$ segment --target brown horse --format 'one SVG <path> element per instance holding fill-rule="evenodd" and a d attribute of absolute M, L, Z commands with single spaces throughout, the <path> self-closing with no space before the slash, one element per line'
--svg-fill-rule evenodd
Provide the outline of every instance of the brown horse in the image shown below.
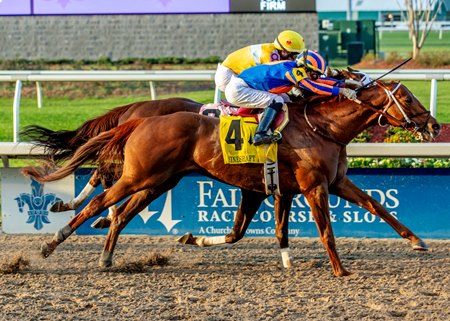
<path fill-rule="evenodd" d="M 103 132 L 119 126 L 129 120 L 134 119 L 171 114 L 175 112 L 184 111 L 198 113 L 203 104 L 186 98 L 170 98 L 159 100 L 138 102 L 115 108 L 100 116 L 92 119 L 86 122 L 78 128 L 74 130 L 66 130 L 54 131 L 38 125 L 31 125 L 26 127 L 21 133 L 24 138 L 32 142 L 37 146 L 43 147 L 46 152 L 46 161 L 55 166 L 72 157 L 77 149 L 91 138 L 96 136 Z M 85 200 L 90 196 L 97 186 L 102 184 L 105 190 L 112 185 L 112 179 L 110 173 L 101 173 L 97 170 L 95 170 L 86 186 L 78 196 L 66 203 L 60 201 L 53 204 L 50 210 L 54 212 L 60 212 L 78 209 Z M 328 76 L 340 80 L 346 78 L 360 80 L 364 77 L 368 77 L 364 73 L 348 68 L 349 70 L 327 69 Z M 108 221 L 103 221 L 100 225 L 109 226 Z"/>
<path fill-rule="evenodd" d="M 54 173 L 46 176 L 34 168 L 25 168 L 23 172 L 42 182 L 57 180 L 68 175 L 80 165 L 99 156 L 100 165 L 107 167 L 123 159 L 123 173 L 119 180 L 107 191 L 97 196 L 65 227 L 56 233 L 52 241 L 44 245 L 42 252 L 46 257 L 87 219 L 100 213 L 106 208 L 131 195 L 118 209 L 113 218 L 113 222 L 109 231 L 100 263 L 105 266 L 111 266 L 113 252 L 119 233 L 134 216 L 151 201 L 175 185 L 188 172 L 196 171 L 243 189 L 243 199 L 240 209 L 247 211 L 258 207 L 265 197 L 261 166 L 255 164 L 233 165 L 224 164 L 219 139 L 218 120 L 191 113 L 180 113 L 131 121 L 90 140 L 79 149 L 67 165 Z M 279 147 L 280 190 L 287 195 L 304 194 L 311 208 L 321 240 L 327 251 L 335 276 L 341 276 L 349 274 L 342 264 L 338 255 L 329 216 L 328 197 L 331 193 L 365 208 L 388 223 L 402 237 L 410 240 L 414 248 L 426 250 L 425 243 L 387 211 L 375 200 L 352 183 L 346 175 L 347 167 L 345 147 L 353 137 L 382 118 L 394 126 L 400 126 L 421 134 L 423 140 L 432 140 L 440 132 L 440 125 L 405 86 L 394 82 L 386 83 L 378 81 L 377 85 L 359 92 L 361 104 L 337 98 L 326 98 L 311 100 L 309 105 L 299 104 L 290 104 L 290 122 L 284 131 L 284 141 Z M 259 193 L 248 195 L 250 191 Z"/>
<path fill-rule="evenodd" d="M 92 119 L 86 122 L 78 128 L 74 130 L 66 130 L 54 131 L 38 125 L 31 125 L 26 127 L 21 133 L 24 138 L 33 142 L 34 145 L 44 147 L 46 154 L 46 160 L 55 165 L 60 164 L 73 156 L 76 150 L 90 139 L 131 119 L 144 118 L 159 115 L 164 115 L 181 111 L 185 111 L 198 113 L 203 104 L 186 98 L 171 98 L 159 100 L 138 102 L 115 108 L 100 116 Z M 59 212 L 78 209 L 81 205 L 95 189 L 95 188 L 101 184 L 107 189 L 112 185 L 111 175 L 108 173 L 101 173 L 96 170 L 86 186 L 78 196 L 66 203 L 62 201 L 54 203 L 50 211 Z"/>
<path fill-rule="evenodd" d="M 103 115 L 88 121 L 77 129 L 72 131 L 65 130 L 55 131 L 37 125 L 29 126 L 21 133 L 33 141 L 35 145 L 44 147 L 47 152 L 47 160 L 56 165 L 73 156 L 76 150 L 90 139 L 129 120 L 169 114 L 182 111 L 198 113 L 203 104 L 184 98 L 171 98 L 160 100 L 139 102 L 115 108 Z M 291 206 L 293 195 L 284 195 L 282 196 L 274 196 L 274 207 L 276 222 L 276 234 L 282 253 L 284 267 L 291 267 L 291 262 L 288 253 L 288 224 L 283 218 L 288 216 Z M 78 196 L 66 203 L 62 201 L 54 203 L 50 210 L 56 212 L 78 209 L 100 183 L 107 189 L 112 185 L 112 174 L 107 172 L 96 169 L 87 184 Z M 232 233 L 227 238 L 228 243 L 235 243 L 243 238 L 250 222 L 259 207 L 252 207 L 248 209 L 246 204 L 249 197 L 264 200 L 268 196 L 257 192 L 243 191 L 240 208 L 236 215 Z M 102 217 L 94 222 L 96 228 L 108 228 L 110 223 L 109 219 Z M 208 245 L 208 241 L 182 238 L 183 242 L 187 242 L 204 246 Z M 110 212 L 109 217 L 114 212 L 115 204 L 109 208 Z M 224 238 L 219 238 L 224 243 Z M 217 242 L 218 241 L 209 241 L 210 243 Z"/>

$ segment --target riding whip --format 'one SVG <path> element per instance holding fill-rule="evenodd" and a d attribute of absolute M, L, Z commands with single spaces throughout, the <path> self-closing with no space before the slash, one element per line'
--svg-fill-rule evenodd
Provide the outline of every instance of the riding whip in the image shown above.
<path fill-rule="evenodd" d="M 355 90 L 357 92 L 364 88 L 369 86 L 370 85 L 374 83 L 378 80 L 398 69 L 404 65 L 412 59 L 412 56 L 397 66 L 379 77 L 360 87 Z"/>

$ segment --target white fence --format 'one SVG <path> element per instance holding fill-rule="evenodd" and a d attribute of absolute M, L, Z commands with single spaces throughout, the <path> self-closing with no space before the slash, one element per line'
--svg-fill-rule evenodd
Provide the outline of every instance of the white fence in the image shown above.
<path fill-rule="evenodd" d="M 46 81 L 68 81 L 72 82 L 83 81 L 149 81 L 151 99 L 156 99 L 155 88 L 155 82 L 162 81 L 214 81 L 215 70 L 187 70 L 177 71 L 173 70 L 147 71 L 138 71 L 134 70 L 124 71 L 112 71 L 106 70 L 104 71 L 0 71 L 0 81 L 7 82 L 15 82 L 16 86 L 13 105 L 13 143 L 0 143 L 0 155 L 6 165 L 9 157 L 15 157 L 38 156 L 43 152 L 38 150 L 30 151 L 28 144 L 15 144 L 19 142 L 20 114 L 20 101 L 23 81 L 29 81 L 36 82 L 38 107 L 42 108 L 42 95 L 39 82 Z M 420 144 L 421 148 L 396 144 L 368 144 L 351 144 L 348 150 L 350 156 L 410 156 L 450 157 L 450 145 L 442 144 L 429 144 Z M 431 84 L 430 107 L 431 114 L 435 117 L 436 113 L 437 81 L 450 80 L 450 70 L 439 70 L 417 69 L 415 70 L 398 70 L 384 77 L 383 79 L 404 80 L 429 80 Z M 373 78 L 377 78 L 389 70 L 362 70 Z M 220 93 L 216 89 L 215 100 L 219 97 Z"/>
<path fill-rule="evenodd" d="M 425 158 L 450 158 L 450 143 L 352 143 L 347 146 L 347 153 L 349 157 L 402 157 Z M 22 158 L 27 159 L 36 158 L 45 155 L 43 148 L 35 147 L 30 143 L 24 142 L 17 143 L 7 142 L 0 142 L 0 158 L 2 159 L 4 167 L 9 167 L 9 158 Z"/>

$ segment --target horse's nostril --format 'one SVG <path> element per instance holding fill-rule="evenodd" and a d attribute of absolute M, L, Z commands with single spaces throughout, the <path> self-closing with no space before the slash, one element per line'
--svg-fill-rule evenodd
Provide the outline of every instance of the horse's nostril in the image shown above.
<path fill-rule="evenodd" d="M 439 123 L 435 123 L 432 125 L 432 129 L 436 131 L 440 130 L 441 129 L 441 125 Z"/>

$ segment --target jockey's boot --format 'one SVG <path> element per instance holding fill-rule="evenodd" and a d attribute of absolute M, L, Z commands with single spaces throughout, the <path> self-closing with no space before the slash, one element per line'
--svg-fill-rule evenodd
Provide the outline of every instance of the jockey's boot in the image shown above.
<path fill-rule="evenodd" d="M 258 146 L 264 144 L 269 144 L 280 139 L 282 137 L 279 135 L 273 135 L 268 133 L 268 132 L 278 113 L 282 109 L 283 104 L 278 102 L 274 102 L 266 108 L 264 110 L 262 118 L 260 121 L 256 130 L 256 133 L 253 139 L 253 145 Z"/>

